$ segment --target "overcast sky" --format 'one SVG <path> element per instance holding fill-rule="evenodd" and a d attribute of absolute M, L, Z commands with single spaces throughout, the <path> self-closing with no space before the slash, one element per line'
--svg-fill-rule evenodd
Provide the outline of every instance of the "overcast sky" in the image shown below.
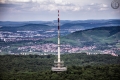
<path fill-rule="evenodd" d="M 113 9 L 111 6 L 111 2 L 114 0 L 0 0 L 0 21 L 47 21 L 56 20 L 57 18 L 57 11 L 59 8 L 60 12 L 60 19 L 65 20 L 79 20 L 96 19 L 120 19 L 120 7 L 117 9 Z"/>

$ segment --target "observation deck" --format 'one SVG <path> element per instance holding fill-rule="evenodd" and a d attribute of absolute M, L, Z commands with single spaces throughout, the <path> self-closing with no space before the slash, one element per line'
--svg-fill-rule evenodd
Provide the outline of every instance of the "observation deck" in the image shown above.
<path fill-rule="evenodd" d="M 55 61 L 54 60 L 54 65 L 51 70 L 54 71 L 67 71 L 67 67 L 64 66 L 64 61 L 59 61 L 61 62 Z"/>

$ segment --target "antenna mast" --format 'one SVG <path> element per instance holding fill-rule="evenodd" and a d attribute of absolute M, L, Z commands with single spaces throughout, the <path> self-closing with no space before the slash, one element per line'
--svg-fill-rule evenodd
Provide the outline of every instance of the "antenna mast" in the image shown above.
<path fill-rule="evenodd" d="M 62 71 L 66 71 L 67 69 L 68 68 L 64 66 L 64 61 L 61 61 L 60 56 L 60 24 L 59 13 L 59 9 L 58 11 L 58 60 L 56 61 L 54 61 L 54 67 L 52 67 L 52 71 L 59 71 L 57 72 Z"/>
<path fill-rule="evenodd" d="M 58 11 L 58 62 L 60 62 L 60 28 L 59 21 L 60 23 L 59 18 L 59 9 Z"/>

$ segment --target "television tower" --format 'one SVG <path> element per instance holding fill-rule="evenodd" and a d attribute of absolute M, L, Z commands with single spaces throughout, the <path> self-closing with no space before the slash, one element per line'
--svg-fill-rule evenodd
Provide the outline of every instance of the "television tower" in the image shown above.
<path fill-rule="evenodd" d="M 54 66 L 52 67 L 52 71 L 66 71 L 67 69 L 68 68 L 64 66 L 64 61 L 61 61 L 60 56 L 60 26 L 59 22 L 60 24 L 59 13 L 59 9 L 58 12 L 58 60 L 56 61 L 54 61 Z"/>

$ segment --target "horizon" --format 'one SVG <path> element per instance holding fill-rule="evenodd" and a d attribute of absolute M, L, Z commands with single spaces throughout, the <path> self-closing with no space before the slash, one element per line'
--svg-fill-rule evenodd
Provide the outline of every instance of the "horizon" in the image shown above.
<path fill-rule="evenodd" d="M 49 20 L 51 21 L 44 20 L 46 21 L 40 20 L 34 20 L 26 21 L 28 20 L 24 21 L 1 21 L 0 19 L 0 22 L 50 22 L 57 21 L 57 19 L 55 20 Z M 92 21 L 97 20 L 99 20 L 97 21 L 102 20 L 120 20 L 120 19 L 87 19 L 83 20 L 59 20 L 62 21 L 87 21 L 92 20 L 90 21 L 94 20 Z"/>

